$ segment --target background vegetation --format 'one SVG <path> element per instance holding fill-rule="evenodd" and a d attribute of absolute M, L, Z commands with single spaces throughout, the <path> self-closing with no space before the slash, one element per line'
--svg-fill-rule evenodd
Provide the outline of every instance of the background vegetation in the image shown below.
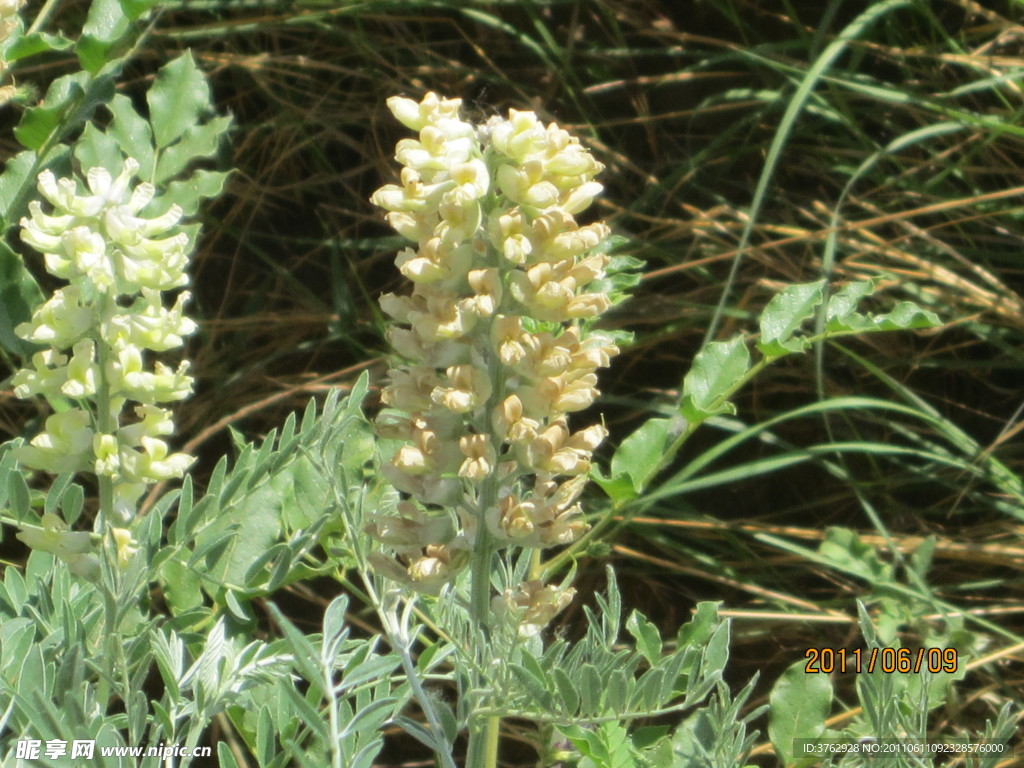
<path fill-rule="evenodd" d="M 1024 174 L 1024 3 L 953 0 L 878 3 L 862 24 L 850 25 L 870 4 L 791 0 L 510 0 L 499 2 L 284 0 L 183 0 L 164 4 L 121 86 L 129 96 L 146 91 L 157 68 L 187 46 L 209 78 L 217 104 L 235 119 L 219 165 L 235 168 L 223 197 L 204 211 L 205 229 L 192 280 L 201 331 L 190 347 L 198 394 L 176 410 L 183 448 L 214 463 L 238 433 L 256 439 L 331 387 L 350 385 L 364 368 L 379 382 L 387 367 L 377 296 L 399 284 L 392 257 L 400 243 L 367 199 L 395 171 L 390 149 L 404 132 L 383 108 L 386 96 L 434 91 L 461 98 L 478 117 L 524 107 L 571 127 L 607 166 L 598 211 L 647 265 L 637 296 L 612 315 L 614 326 L 636 331 L 636 341 L 602 378 L 602 406 L 615 446 L 652 415 L 670 413 L 693 357 L 704 341 L 750 329 L 773 293 L 792 282 L 873 278 L 885 285 L 878 308 L 909 297 L 939 314 L 945 325 L 929 332 L 885 334 L 824 346 L 778 363 L 737 396 L 737 414 L 712 419 L 640 496 L 615 511 L 622 519 L 580 565 L 577 587 L 583 597 L 604 585 L 604 563 L 614 564 L 627 606 L 638 607 L 670 637 L 698 601 L 716 600 L 734 624 L 729 679 L 737 690 L 759 673 L 747 711 L 767 702 L 774 682 L 811 647 L 859 647 L 856 600 L 863 601 L 890 645 L 958 647 L 963 677 L 930 714 L 935 734 L 978 734 L 1006 700 L 1019 712 L 1024 681 L 1024 489 L 1020 445 L 1024 310 L 1021 296 Z M 337 587 L 316 581 L 291 587 L 289 616 L 301 627 L 317 623 Z M 833 728 L 861 716 L 852 674 L 834 676 Z M 506 765 L 532 765 L 536 754 L 511 721 L 502 758 Z M 2 394 L 0 430 L 23 435 L 29 406 Z M 386 765 L 422 765 L 425 749 L 398 737 L 385 750 Z M 751 763 L 775 765 L 763 716 Z M 72 65 L 56 53 L 32 77 L 43 84 Z M 87 3 L 60 4 L 56 21 L 77 27 Z M 579 604 L 560 617 L 560 631 L 571 637 L 581 621 Z M 611 503 L 594 487 L 588 508 L 598 518 Z M 372 619 L 352 602 L 354 626 Z"/>

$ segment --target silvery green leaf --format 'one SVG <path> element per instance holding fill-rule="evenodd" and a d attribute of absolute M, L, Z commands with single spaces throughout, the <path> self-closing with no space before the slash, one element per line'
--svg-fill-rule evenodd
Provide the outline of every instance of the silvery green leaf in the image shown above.
<path fill-rule="evenodd" d="M 580 704 L 580 697 L 577 688 L 577 682 L 572 679 L 561 667 L 556 666 L 552 668 L 551 675 L 563 704 L 564 712 L 570 715 L 574 715 L 579 710 Z"/>

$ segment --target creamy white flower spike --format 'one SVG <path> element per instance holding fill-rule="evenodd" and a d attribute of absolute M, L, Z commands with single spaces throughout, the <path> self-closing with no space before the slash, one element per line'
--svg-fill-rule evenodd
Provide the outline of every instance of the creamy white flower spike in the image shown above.
<path fill-rule="evenodd" d="M 70 282 L 36 310 L 31 320 L 14 329 L 21 338 L 50 348 L 34 354 L 29 365 L 12 379 L 17 397 L 42 396 L 65 403 L 70 398 L 77 406 L 48 417 L 45 430 L 19 451 L 18 458 L 25 466 L 49 472 L 88 471 L 111 478 L 115 513 L 123 524 L 135 517 L 138 499 L 154 482 L 182 476 L 194 458 L 171 451 L 162 437 L 174 432 L 171 414 L 156 404 L 184 399 L 193 391 L 186 361 L 172 368 L 148 357 L 181 347 L 197 326 L 185 313 L 188 291 L 169 301 L 163 293 L 188 283 L 189 237 L 173 231 L 183 215 L 178 205 L 165 206 L 163 212 L 149 217 L 142 212 L 154 203 L 155 189 L 148 183 L 132 184 L 140 164 L 129 157 L 116 177 L 102 167 L 87 170 L 84 181 L 56 177 L 48 169 L 38 176 L 38 190 L 51 209 L 45 212 L 40 200 L 29 203 L 29 216 L 21 220 L 23 242 L 42 254 L 48 272 Z M 133 549 L 123 537 L 118 542 L 119 558 L 129 557 Z"/>
<path fill-rule="evenodd" d="M 512 110 L 477 127 L 460 117 L 460 101 L 429 93 L 419 102 L 399 96 L 387 100 L 393 115 L 419 137 L 398 142 L 395 158 L 403 167 L 399 184 L 386 184 L 370 198 L 387 212 L 388 223 L 416 244 L 399 252 L 394 263 L 412 285 L 406 295 L 386 294 L 379 303 L 394 324 L 387 335 L 400 357 L 381 396 L 386 408 L 376 422 L 380 436 L 398 442 L 385 459 L 383 475 L 406 497 L 397 515 L 377 515 L 366 531 L 386 548 L 374 558 L 381 572 L 418 590 L 434 593 L 454 577 L 469 557 L 453 556 L 452 541 L 468 548 L 487 535 L 503 546 L 550 547 L 573 543 L 588 527 L 577 499 L 585 483 L 592 453 L 607 433 L 599 424 L 571 431 L 566 414 L 587 408 L 598 395 L 596 369 L 607 366 L 618 347 L 589 325 L 611 305 L 600 286 L 609 258 L 599 248 L 611 232 L 604 223 L 579 224 L 575 219 L 603 189 L 594 179 L 603 167 L 576 138 L 553 123 L 545 126 L 533 112 Z M 495 611 L 518 625 L 521 636 L 535 635 L 571 598 L 571 591 L 529 582 L 495 600 Z"/>

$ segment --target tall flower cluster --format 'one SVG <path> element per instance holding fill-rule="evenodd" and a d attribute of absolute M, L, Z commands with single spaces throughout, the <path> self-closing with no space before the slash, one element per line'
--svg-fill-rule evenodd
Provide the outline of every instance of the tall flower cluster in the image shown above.
<path fill-rule="evenodd" d="M 485 535 L 505 546 L 543 548 L 572 543 L 588 528 L 577 500 L 586 482 L 592 452 L 607 435 L 603 425 L 570 428 L 569 414 L 588 408 L 598 395 L 596 371 L 619 351 L 610 337 L 589 327 L 609 307 L 610 300 L 595 282 L 604 277 L 609 257 L 598 248 L 610 233 L 605 223 L 579 224 L 576 218 L 603 189 L 594 179 L 603 168 L 575 137 L 553 123 L 545 126 L 533 112 L 515 110 L 477 126 L 460 118 L 460 101 L 429 93 L 419 102 L 395 96 L 387 101 L 394 116 L 419 137 L 398 142 L 395 159 L 403 165 L 399 185 L 384 185 L 371 200 L 386 210 L 390 226 L 417 244 L 398 253 L 395 265 L 412 284 L 411 293 L 383 295 L 379 305 L 393 321 L 387 336 L 400 359 L 381 395 L 386 408 L 376 420 L 379 433 L 398 442 L 382 468 L 386 478 L 405 496 L 394 515 L 377 515 L 368 529 L 391 553 L 376 557 L 377 568 L 421 591 L 436 592 L 456 575 Z M 571 598 L 571 593 L 529 581 L 497 598 L 495 608 L 521 621 L 520 631 L 535 632 Z"/>
<path fill-rule="evenodd" d="M 44 346 L 13 379 L 15 394 L 22 399 L 41 394 L 56 406 L 43 431 L 17 453 L 25 466 L 54 473 L 90 471 L 111 482 L 113 511 L 121 522 L 130 521 L 148 484 L 182 475 L 193 459 L 188 455 L 171 452 L 164 438 L 173 432 L 172 414 L 160 404 L 187 398 L 193 388 L 186 361 L 173 368 L 160 362 L 150 365 L 146 357 L 182 346 L 183 338 L 197 329 L 183 309 L 190 295 L 183 291 L 170 306 L 165 306 L 165 294 L 188 283 L 189 239 L 185 233 L 172 234 L 183 213 L 175 204 L 160 216 L 141 216 L 156 194 L 151 183 L 131 184 L 140 164 L 129 158 L 116 178 L 103 168 L 92 168 L 86 173 L 85 190 L 74 178 L 57 178 L 48 170 L 38 176 L 38 190 L 51 209 L 47 214 L 38 200 L 29 205 L 30 216 L 21 220 L 21 240 L 42 254 L 47 272 L 68 282 L 35 311 L 31 320 L 15 328 L 20 338 Z"/>

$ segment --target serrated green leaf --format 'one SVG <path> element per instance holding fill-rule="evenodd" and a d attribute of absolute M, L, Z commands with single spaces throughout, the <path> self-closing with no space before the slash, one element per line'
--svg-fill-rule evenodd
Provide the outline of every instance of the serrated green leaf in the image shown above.
<path fill-rule="evenodd" d="M 855 313 L 862 300 L 873 293 L 876 287 L 872 281 L 856 281 L 847 284 L 834 293 L 829 299 L 826 309 L 826 324 L 834 319 L 842 320 Z"/>
<path fill-rule="evenodd" d="M 190 51 L 186 52 L 160 69 L 153 85 L 147 93 L 147 99 L 150 109 L 150 120 L 157 146 L 163 149 L 184 135 L 187 130 L 197 124 L 202 113 L 209 108 L 210 100 L 209 88 L 204 75 L 196 66 Z"/>
<path fill-rule="evenodd" d="M 162 185 L 182 172 L 196 159 L 213 156 L 221 139 L 232 121 L 230 115 L 216 118 L 204 123 L 190 126 L 178 141 L 161 152 L 155 171 L 154 183 Z"/>
<path fill-rule="evenodd" d="M 170 182 L 166 191 L 159 199 L 160 203 L 168 207 L 172 204 L 176 204 L 180 206 L 185 216 L 191 216 L 196 212 L 202 199 L 215 197 L 221 193 L 228 177 L 228 173 L 216 171 L 199 170 L 187 179 Z M 195 238 L 194 233 L 189 236 L 193 242 Z"/>
<path fill-rule="evenodd" d="M 825 729 L 825 721 L 831 708 L 832 698 L 832 686 L 827 674 L 805 674 L 805 660 L 800 660 L 791 665 L 780 677 L 773 688 L 769 699 L 770 713 L 768 730 L 770 739 L 782 763 L 788 766 L 809 766 L 817 761 L 812 758 L 799 758 L 794 753 L 794 739 L 813 739 L 819 737 Z"/>
<path fill-rule="evenodd" d="M 124 154 L 137 160 L 140 164 L 139 177 L 144 180 L 153 182 L 154 178 L 155 155 L 153 147 L 152 134 L 149 124 L 135 109 L 131 99 L 123 94 L 116 94 L 107 106 L 112 116 L 112 120 L 107 128 L 107 134 L 118 143 Z"/>
<path fill-rule="evenodd" d="M 595 480 L 616 502 L 634 498 L 642 492 L 662 461 L 669 443 L 685 428 L 685 421 L 679 416 L 670 419 L 657 417 L 649 419 L 621 443 L 612 458 L 610 468 L 611 477 L 607 479 L 595 474 Z M 623 479 L 628 480 L 628 485 L 623 484 Z"/>
<path fill-rule="evenodd" d="M 719 624 L 709 640 L 701 661 L 701 675 L 706 679 L 719 675 L 724 671 L 729 655 L 730 624 L 726 621 Z"/>
<path fill-rule="evenodd" d="M 701 602 L 697 606 L 690 621 L 679 628 L 676 639 L 678 648 L 684 648 L 688 646 L 700 647 L 704 645 L 712 635 L 719 622 L 717 610 L 718 603 L 708 602 Z"/>
<path fill-rule="evenodd" d="M 88 123 L 79 138 L 75 143 L 74 156 L 79 162 L 81 168 L 86 172 L 93 167 L 101 167 L 107 169 L 114 177 L 123 169 L 123 154 L 117 140 L 98 130 L 93 123 Z"/>
<path fill-rule="evenodd" d="M 732 390 L 748 370 L 750 362 L 749 352 L 742 336 L 737 336 L 728 341 L 710 343 L 698 353 L 689 372 L 683 380 L 683 394 L 680 408 L 683 417 L 691 423 L 698 423 L 713 415 L 735 411 L 727 399 Z"/>
<path fill-rule="evenodd" d="M 920 307 L 911 301 L 903 301 L 898 303 L 894 309 L 884 315 L 874 316 L 872 320 L 874 326 L 879 330 L 886 331 L 936 327 L 942 324 L 941 319 L 933 312 Z"/>
<path fill-rule="evenodd" d="M 15 136 L 22 145 L 43 155 L 42 162 L 51 165 L 56 158 L 51 153 L 66 152 L 67 148 L 57 144 L 61 139 L 89 120 L 97 107 L 108 102 L 114 96 L 114 79 L 111 73 L 91 78 L 87 72 L 77 72 L 57 79 L 49 87 L 41 105 L 26 110 L 19 125 L 15 130 Z M 13 212 L 25 191 L 22 187 L 12 202 L 12 207 L 8 209 L 8 216 Z"/>
<path fill-rule="evenodd" d="M 44 32 L 35 32 L 19 36 L 7 49 L 4 55 L 4 59 L 8 64 L 46 51 L 61 51 L 65 50 L 73 45 L 73 41 L 60 34 L 52 34 Z"/>
<path fill-rule="evenodd" d="M 825 281 L 820 280 L 812 283 L 790 285 L 774 296 L 769 302 L 760 318 L 760 339 L 757 346 L 766 357 L 775 357 L 804 349 L 807 345 L 807 341 L 793 336 L 805 321 L 811 318 L 822 301 Z"/>
<path fill-rule="evenodd" d="M 854 530 L 838 527 L 828 527 L 825 538 L 818 549 L 818 553 L 833 567 L 863 579 L 873 584 L 891 582 L 893 578 L 893 569 L 891 565 L 883 562 L 874 547 L 863 542 Z"/>
<path fill-rule="evenodd" d="M 32 107 L 26 110 L 19 124 L 14 130 L 15 138 L 25 147 L 30 150 L 39 150 L 51 136 L 60 122 L 62 115 L 74 101 L 84 96 L 84 84 L 89 76 L 85 73 L 81 72 L 59 78 L 50 85 L 44 98 L 39 106 Z"/>
<path fill-rule="evenodd" d="M 635 638 L 637 649 L 652 666 L 657 664 L 661 660 L 662 642 L 658 629 L 635 609 L 628 618 L 625 626 L 628 632 Z"/>

